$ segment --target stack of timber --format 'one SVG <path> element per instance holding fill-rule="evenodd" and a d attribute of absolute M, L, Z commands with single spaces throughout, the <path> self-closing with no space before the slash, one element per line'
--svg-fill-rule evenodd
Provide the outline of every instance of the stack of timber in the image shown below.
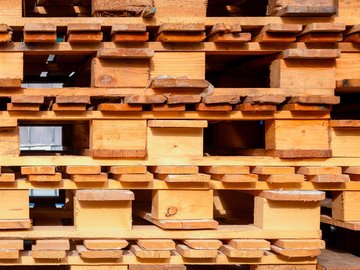
<path fill-rule="evenodd" d="M 120 0 L 7 0 L 0 3 L 0 268 L 36 267 L 82 270 L 131 270 L 240 269 L 239 264 L 254 270 L 271 270 L 360 269 L 359 257 L 335 250 L 326 250 L 326 245 L 354 253 L 349 246 L 358 246 L 360 221 L 360 3 L 354 0 Z M 46 148 L 40 132 L 46 127 L 59 131 L 60 145 Z M 335 239 L 352 239 L 350 245 L 334 245 Z M 55 196 L 35 196 L 36 192 L 55 191 Z M 27 145 L 26 140 L 39 142 L 35 147 Z M 30 129 L 41 131 L 31 139 Z M 339 266 L 335 260 L 348 260 Z"/>

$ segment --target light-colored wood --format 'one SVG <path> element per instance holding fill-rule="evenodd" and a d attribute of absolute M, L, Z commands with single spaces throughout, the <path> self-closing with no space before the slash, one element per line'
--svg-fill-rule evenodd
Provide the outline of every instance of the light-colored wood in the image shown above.
<path fill-rule="evenodd" d="M 32 250 L 70 250 L 70 243 L 68 239 L 40 239 L 36 240 L 36 245 L 33 245 Z"/>
<path fill-rule="evenodd" d="M 101 166 L 66 166 L 66 170 L 65 170 L 67 174 L 87 175 L 96 174 L 100 174 L 101 172 Z"/>
<path fill-rule="evenodd" d="M 254 249 L 269 250 L 270 248 L 270 242 L 260 239 L 233 239 L 228 242 L 228 245 L 236 249 Z"/>
<path fill-rule="evenodd" d="M 352 53 L 348 53 L 346 54 L 341 54 L 340 58 L 336 59 L 336 80 L 345 80 L 356 79 L 360 79 L 359 70 L 360 72 L 360 63 L 359 65 L 360 55 L 358 54 Z"/>
<path fill-rule="evenodd" d="M 112 166 L 109 168 L 109 172 L 113 174 L 145 174 L 147 171 L 147 167 L 143 165 L 129 165 L 127 166 Z"/>
<path fill-rule="evenodd" d="M 254 224 L 260 228 L 265 229 L 275 229 L 273 228 L 282 229 L 293 228 L 314 230 L 319 229 L 320 223 L 320 202 L 288 201 L 272 201 L 256 196 L 255 199 Z"/>
<path fill-rule="evenodd" d="M 312 191 L 302 190 L 304 191 L 296 190 L 265 190 L 257 192 L 256 191 L 256 195 L 273 201 L 320 201 L 325 199 L 325 193 L 320 191 Z"/>
<path fill-rule="evenodd" d="M 332 151 L 334 157 L 360 157 L 360 146 L 358 142 L 359 140 L 360 132 L 360 128 L 330 128 L 331 143 L 331 147 Z"/>
<path fill-rule="evenodd" d="M 29 174 L 37 175 L 41 175 L 46 174 L 51 175 L 55 174 L 55 167 L 53 166 L 24 166 L 26 167 L 21 167 L 21 174 L 24 175 L 31 175 Z"/>
<path fill-rule="evenodd" d="M 360 231 L 360 222 L 354 222 L 344 221 L 338 220 L 326 215 L 321 215 L 321 222 L 327 224 L 338 227 L 344 228 L 350 230 L 356 231 Z"/>
<path fill-rule="evenodd" d="M 29 195 L 28 190 L 0 190 L 0 220 L 12 220 L 10 219 L 19 220 L 29 220 Z"/>
<path fill-rule="evenodd" d="M 151 166 L 148 168 L 151 172 L 159 174 L 197 174 L 199 171 L 199 167 L 197 166 L 193 166 L 189 165 L 191 166 Z"/>
<path fill-rule="evenodd" d="M 218 251 L 214 249 L 192 249 L 187 246 L 182 244 L 180 244 L 176 245 L 176 247 L 177 252 L 183 257 L 188 258 L 213 258 L 217 257 L 218 253 Z"/>
<path fill-rule="evenodd" d="M 175 248 L 175 243 L 173 240 L 169 239 L 141 239 L 137 240 L 137 245 L 143 249 L 148 250 L 174 250 Z"/>
<path fill-rule="evenodd" d="M 97 201 L 101 202 L 106 201 L 123 201 L 134 200 L 134 193 L 128 190 L 76 190 L 75 193 L 76 198 L 80 201 Z"/>
<path fill-rule="evenodd" d="M 208 125 L 207 121 L 186 120 L 149 120 L 148 123 L 148 127 L 153 128 L 206 128 Z"/>
<path fill-rule="evenodd" d="M 62 176 L 61 173 L 56 173 L 54 174 L 47 174 L 49 175 L 43 174 L 33 174 L 27 175 L 27 177 L 28 181 L 33 182 L 59 182 L 62 180 Z"/>
<path fill-rule="evenodd" d="M 258 249 L 235 249 L 234 247 L 227 245 L 225 245 L 220 248 L 220 251 L 227 256 L 231 258 L 260 258 L 264 256 L 264 250 Z"/>
<path fill-rule="evenodd" d="M 23 79 L 23 53 L 11 53 L 1 52 L 0 55 L 0 62 L 4 63 L 8 63 L 6 65 L 2 65 L 0 68 L 0 80 L 5 80 L 2 83 L 1 87 L 7 87 L 7 86 L 11 87 L 11 85 L 7 85 L 3 83 L 5 83 L 7 79 L 16 80 L 17 84 L 12 86 L 19 87 L 21 86 L 21 82 Z"/>
<path fill-rule="evenodd" d="M 66 256 L 66 251 L 62 250 L 39 250 L 33 249 L 31 253 L 32 257 L 35 259 L 52 259 L 61 260 L 65 258 Z"/>
<path fill-rule="evenodd" d="M 257 182 L 258 180 L 258 175 L 254 174 L 212 174 L 211 177 L 212 180 L 223 181 L 221 182 L 228 183 L 246 183 Z"/>
<path fill-rule="evenodd" d="M 283 174 L 287 175 L 288 174 L 295 174 L 295 168 L 293 167 L 266 167 L 256 166 L 256 167 L 252 169 L 252 173 L 259 174 L 268 175 L 275 174 L 279 175 Z"/>
<path fill-rule="evenodd" d="M 105 59 L 93 58 L 91 65 L 91 86 L 94 87 L 146 87 L 148 84 L 150 72 L 150 65 L 149 60 L 125 59 L 124 60 L 118 59 L 115 60 L 111 59 Z"/>
<path fill-rule="evenodd" d="M 92 15 L 99 16 L 101 16 L 103 13 L 108 14 L 117 14 L 117 12 L 123 12 L 131 14 L 133 13 L 138 14 L 143 12 L 146 7 L 152 7 L 153 5 L 153 1 L 149 0 L 120 1 L 120 2 L 116 1 L 116 2 L 109 0 L 93 0 L 91 1 L 92 5 Z"/>
<path fill-rule="evenodd" d="M 201 171 L 205 173 L 216 174 L 232 174 L 236 175 L 241 174 L 248 174 L 250 173 L 250 169 L 249 166 L 228 166 L 225 165 L 221 166 L 205 166 L 200 168 Z"/>
<path fill-rule="evenodd" d="M 90 250 L 85 247 L 86 246 L 81 245 L 77 245 L 76 248 L 77 252 L 80 254 L 81 258 L 88 259 L 118 259 L 122 257 L 123 250 Z"/>
<path fill-rule="evenodd" d="M 335 193 L 332 202 L 332 217 L 335 219 L 343 221 L 360 221 L 360 192 L 352 191 L 345 191 L 341 192 Z"/>
<path fill-rule="evenodd" d="M 217 250 L 222 246 L 222 242 L 219 240 L 195 240 L 190 239 L 186 240 L 183 240 L 184 244 L 193 249 L 205 249 L 203 250 L 213 249 Z"/>
<path fill-rule="evenodd" d="M 268 14 L 274 16 L 331 16 L 337 13 L 337 1 L 333 0 L 315 1 L 317 0 L 305 0 L 301 1 L 295 0 L 270 0 L 268 7 Z"/>
<path fill-rule="evenodd" d="M 120 239 L 85 239 L 83 242 L 85 247 L 90 250 L 99 250 L 118 249 L 122 249 L 128 246 L 128 241 Z"/>
<path fill-rule="evenodd" d="M 175 17 L 206 17 L 207 4 L 207 0 L 194 1 L 192 0 L 186 0 L 181 3 L 175 0 L 154 0 L 154 4 L 157 10 L 156 12 L 156 16 L 168 18 Z"/>
<path fill-rule="evenodd" d="M 213 219 L 213 190 L 154 190 L 152 196 L 152 209 L 151 214 L 152 218 L 157 219 Z"/>
<path fill-rule="evenodd" d="M 154 177 L 153 174 L 149 173 L 140 173 L 138 174 L 132 173 L 128 174 L 113 174 L 112 178 L 121 182 L 127 182 L 129 183 L 134 182 L 138 182 L 142 183 L 145 182 L 149 182 L 153 181 Z"/>
<path fill-rule="evenodd" d="M 159 250 L 143 249 L 137 245 L 131 245 L 131 252 L 135 254 L 135 256 L 141 258 L 145 259 L 145 258 L 164 259 L 168 258 L 172 255 L 171 254 L 170 250 Z"/>
<path fill-rule="evenodd" d="M 109 176 L 105 173 L 100 173 L 98 174 L 74 174 L 70 175 L 70 179 L 74 181 L 75 182 L 82 183 L 91 182 L 103 182 L 107 181 L 108 177 Z"/>
<path fill-rule="evenodd" d="M 291 258 L 312 257 L 316 257 L 321 254 L 321 250 L 317 249 L 283 249 L 277 246 L 273 245 L 271 245 L 271 250 L 286 257 Z"/>
<path fill-rule="evenodd" d="M 328 121 L 318 120 L 312 120 L 306 121 L 296 120 L 292 121 L 286 120 L 275 120 L 266 122 L 266 135 L 265 137 L 266 149 L 283 150 L 330 150 L 330 143 Z"/>
<path fill-rule="evenodd" d="M 161 158 L 169 157 L 194 156 L 199 157 L 203 155 L 203 128 L 149 128 L 147 138 L 148 158 L 163 157 Z"/>
<path fill-rule="evenodd" d="M 23 250 L 24 248 L 24 241 L 20 239 L 0 239 L 0 250 Z"/>
<path fill-rule="evenodd" d="M 176 77 L 182 76 L 186 76 L 193 79 L 205 79 L 205 53 L 201 52 L 160 52 L 155 54 L 151 61 L 151 78 L 154 78 L 158 76 L 165 75 Z M 177 63 L 176 68 L 172 63 Z"/>
<path fill-rule="evenodd" d="M 276 88 L 276 87 L 297 88 L 336 88 L 336 77 L 335 60 L 291 60 L 277 59 L 272 62 L 270 69 L 271 70 L 270 77 L 270 86 Z M 299 84 L 299 80 L 302 80 L 303 83 Z"/>
<path fill-rule="evenodd" d="M 171 183 L 181 183 L 185 182 L 202 183 L 206 182 L 205 183 L 210 181 L 210 175 L 204 174 L 155 174 L 155 178 L 161 180 Z"/>
<path fill-rule="evenodd" d="M 329 167 L 326 166 L 322 167 L 301 167 L 297 169 L 297 173 L 303 174 L 306 175 L 315 175 L 328 174 L 332 174 L 337 175 L 342 174 L 342 168 L 340 167 Z"/>
<path fill-rule="evenodd" d="M 146 136 L 147 130 L 146 125 L 146 121 L 142 120 L 123 120 L 119 121 L 109 120 L 94 120 L 91 122 L 90 133 L 90 149 L 93 150 L 131 150 L 129 151 L 138 150 L 142 151 L 146 149 Z"/>
<path fill-rule="evenodd" d="M 286 249 L 325 249 L 325 241 L 318 239 L 280 239 L 273 241 L 273 244 L 281 248 Z"/>

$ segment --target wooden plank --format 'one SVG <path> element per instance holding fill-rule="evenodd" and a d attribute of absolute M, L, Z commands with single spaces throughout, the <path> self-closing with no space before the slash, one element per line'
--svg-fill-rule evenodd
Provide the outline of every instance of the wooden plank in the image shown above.
<path fill-rule="evenodd" d="M 314 175 L 333 174 L 337 175 L 342 174 L 342 168 L 333 166 L 331 167 L 327 166 L 319 167 L 309 166 L 305 166 L 303 167 L 299 167 L 296 172 L 300 174 L 309 175 Z"/>
<path fill-rule="evenodd" d="M 148 7 L 152 7 L 154 3 L 150 0 L 139 0 L 131 1 L 127 0 L 127 1 L 116 2 L 108 0 L 92 0 L 92 14 L 96 16 L 100 16 L 101 17 L 103 13 L 108 14 L 115 14 L 124 12 L 127 13 L 141 14 L 147 6 Z"/>
<path fill-rule="evenodd" d="M 359 209 L 360 207 L 359 203 L 360 193 L 351 191 L 345 191 L 341 192 L 335 193 L 332 202 L 332 217 L 335 219 L 343 221 L 360 221 Z"/>
<path fill-rule="evenodd" d="M 145 32 L 146 30 L 146 24 L 141 23 L 129 24 L 121 24 L 117 23 L 112 25 L 112 29 L 111 33 L 113 34 L 119 32 Z"/>
<path fill-rule="evenodd" d="M 8 229 L 15 230 L 19 229 L 21 230 L 28 229 L 32 228 L 32 224 L 30 220 L 31 219 L 11 219 L 5 220 L 7 219 L 1 219 L 0 222 L 0 230 L 10 230 Z"/>
<path fill-rule="evenodd" d="M 283 256 L 291 258 L 308 257 L 317 257 L 322 252 L 318 249 L 283 249 L 274 245 L 271 245 L 271 250 Z"/>
<path fill-rule="evenodd" d="M 40 239 L 36 240 L 36 245 L 33 245 L 32 250 L 70 250 L 70 243 L 68 239 Z"/>
<path fill-rule="evenodd" d="M 271 23 L 266 25 L 262 28 L 261 32 L 282 33 L 298 33 L 302 31 L 302 25 L 296 24 L 281 24 Z"/>
<path fill-rule="evenodd" d="M 310 33 L 303 35 L 298 38 L 298 41 L 308 43 L 335 43 L 340 42 L 343 40 L 343 36 L 342 33 L 319 33 L 313 32 L 315 33 Z"/>
<path fill-rule="evenodd" d="M 174 17 L 193 17 L 202 18 L 206 17 L 207 7 L 207 1 L 205 0 L 196 1 L 188 0 L 184 0 L 183 2 L 179 2 L 175 0 L 166 0 L 168 1 L 160 0 L 154 0 L 154 4 L 157 9 L 156 15 L 162 18 L 166 18 L 168 19 Z"/>
<path fill-rule="evenodd" d="M 323 174 L 321 175 L 310 175 L 306 176 L 306 179 L 309 181 L 317 183 L 342 183 L 350 181 L 350 179 L 349 175 L 341 174 L 342 175 L 327 174 Z"/>
<path fill-rule="evenodd" d="M 204 166 L 200 167 L 200 171 L 204 173 L 215 174 L 236 174 L 234 175 L 241 174 L 248 174 L 250 173 L 250 169 L 249 166 L 238 166 L 217 165 L 213 166 Z"/>
<path fill-rule="evenodd" d="M 109 172 L 113 174 L 145 174 L 147 171 L 147 167 L 143 165 L 129 165 L 127 166 L 112 166 L 109 168 Z"/>
<path fill-rule="evenodd" d="M 20 104 L 8 103 L 7 106 L 7 111 L 23 111 L 27 112 L 33 111 L 31 112 L 36 112 L 40 111 L 39 105 L 29 104 Z"/>
<path fill-rule="evenodd" d="M 156 41 L 162 42 L 177 43 L 179 42 L 186 43 L 202 42 L 206 39 L 206 35 L 205 32 L 162 32 L 156 37 Z"/>
<path fill-rule="evenodd" d="M 59 104 L 90 104 L 90 96 L 82 95 L 77 95 L 75 96 L 56 96 L 56 103 Z"/>
<path fill-rule="evenodd" d="M 176 104 L 192 104 L 199 103 L 201 100 L 201 96 L 199 95 L 172 95 L 168 97 L 167 103 L 171 105 Z"/>
<path fill-rule="evenodd" d="M 257 166 L 252 169 L 252 173 L 259 174 L 268 175 L 275 174 L 279 175 L 284 174 L 286 175 L 291 174 L 295 174 L 295 168 L 293 167 L 271 167 L 267 166 L 265 167 L 261 166 Z"/>
<path fill-rule="evenodd" d="M 76 248 L 77 252 L 80 254 L 81 258 L 88 259 L 118 259 L 122 258 L 122 255 L 123 251 L 121 250 L 90 250 L 85 247 L 86 246 L 81 245 L 77 245 Z"/>
<path fill-rule="evenodd" d="M 270 250 L 270 242 L 260 239 L 233 239 L 228 242 L 228 245 L 234 248 L 235 249 L 255 249 L 266 250 Z"/>
<path fill-rule="evenodd" d="M 27 103 L 34 104 L 40 104 L 44 103 L 44 96 L 38 95 L 24 96 L 18 95 L 20 96 L 12 96 L 11 98 L 11 102 L 14 103 L 20 103 L 20 104 L 24 103 L 29 104 Z"/>
<path fill-rule="evenodd" d="M 53 174 L 51 175 L 55 174 L 55 166 L 24 166 L 22 167 L 21 168 L 21 174 L 24 175 L 34 175 Z"/>
<path fill-rule="evenodd" d="M 192 249 L 187 246 L 182 244 L 180 244 L 176 245 L 176 247 L 177 252 L 183 257 L 186 258 L 216 258 L 218 254 L 218 251 L 214 249 L 205 249 L 207 250 L 201 249 Z"/>
<path fill-rule="evenodd" d="M 158 32 L 159 33 L 166 31 L 173 32 L 194 32 L 205 31 L 205 25 L 201 23 L 183 24 L 165 23 L 160 25 Z"/>
<path fill-rule="evenodd" d="M 206 80 L 202 79 L 197 79 L 177 78 L 156 78 L 152 80 L 151 85 L 152 88 L 198 88 L 203 89 L 209 87 L 209 84 Z"/>
<path fill-rule="evenodd" d="M 337 220 L 329 216 L 323 215 L 321 215 L 321 222 L 323 223 L 332 225 L 337 227 L 341 227 L 347 229 L 355 231 L 359 231 L 360 229 L 360 222 L 349 222 L 345 221 Z"/>
<path fill-rule="evenodd" d="M 328 270 L 355 270 L 359 268 L 360 258 L 352 254 L 334 250 L 326 249 L 318 256 L 318 267 L 321 267 L 321 269 Z"/>
<path fill-rule="evenodd" d="M 0 176 L 0 182 L 8 183 L 12 183 L 15 182 L 15 174 L 13 173 L 1 173 Z"/>
<path fill-rule="evenodd" d="M 52 260 L 56 259 L 57 260 L 61 260 L 65 258 L 66 256 L 66 251 L 62 250 L 38 250 L 33 248 L 35 247 L 33 244 L 31 254 L 34 259 L 48 259 Z"/>
<path fill-rule="evenodd" d="M 325 249 L 325 241 L 318 239 L 280 239 L 273 241 L 273 244 L 281 248 L 286 249 Z"/>
<path fill-rule="evenodd" d="M 331 16 L 337 14 L 337 5 L 335 0 L 327 0 L 319 2 L 312 0 L 301 1 L 301 2 L 294 0 L 287 0 L 283 1 L 279 0 L 270 0 L 268 8 L 268 14 L 274 16 Z"/>
<path fill-rule="evenodd" d="M 339 58 L 340 56 L 340 50 L 334 49 L 288 49 L 284 51 L 283 51 L 281 55 L 283 59 L 306 59 L 311 60 L 328 59 L 332 59 Z"/>
<path fill-rule="evenodd" d="M 253 249 L 249 250 L 243 249 L 236 249 L 231 246 L 227 245 L 223 245 L 220 249 L 220 251 L 228 257 L 233 258 L 249 258 L 256 259 L 260 258 L 264 256 L 264 250 L 259 250 Z"/>
<path fill-rule="evenodd" d="M 172 270 L 186 270 L 186 266 L 182 264 L 153 264 L 147 263 L 145 264 L 130 264 L 129 266 L 129 270 L 165 270 L 163 269 Z"/>
<path fill-rule="evenodd" d="M 129 42 L 139 42 L 143 43 L 148 41 L 149 39 L 149 33 L 147 32 L 117 32 L 112 35 L 112 41 L 116 43 Z"/>
<path fill-rule="evenodd" d="M 85 105 L 69 104 L 53 104 L 52 109 L 54 111 L 58 113 L 63 112 L 65 113 L 70 112 L 82 112 L 86 111 L 86 107 Z"/>
<path fill-rule="evenodd" d="M 174 250 L 175 248 L 175 243 L 173 240 L 169 239 L 140 239 L 136 242 L 138 246 L 145 250 Z"/>
<path fill-rule="evenodd" d="M 83 183 L 102 182 L 106 182 L 108 179 L 108 177 L 106 173 L 102 173 L 98 174 L 74 174 L 70 175 L 70 179 L 75 182 L 78 183 Z"/>
<path fill-rule="evenodd" d="M 138 173 L 120 174 L 114 174 L 113 173 L 112 178 L 121 182 L 125 182 L 130 183 L 135 182 L 144 183 L 153 181 L 154 177 L 153 174 L 146 172 L 148 173 L 142 173 L 136 174 Z"/>
<path fill-rule="evenodd" d="M 123 103 L 103 103 L 98 106 L 98 110 L 105 112 L 109 112 L 126 111 L 142 111 L 142 105 L 131 104 Z"/>
<path fill-rule="evenodd" d="M 83 242 L 85 247 L 90 250 L 107 250 L 112 249 L 110 250 L 122 249 L 128 246 L 128 241 L 121 239 L 85 239 Z"/>
<path fill-rule="evenodd" d="M 265 198 L 269 200 L 280 201 L 319 201 L 325 199 L 325 193 L 320 191 L 294 191 L 288 190 L 284 191 L 268 190 L 263 190 L 265 191 L 261 191 L 256 195 Z"/>
<path fill-rule="evenodd" d="M 23 53 L 11 53 L 1 52 L 0 55 L 0 62 L 4 63 L 8 63 L 6 65 L 2 65 L 0 68 L 0 77 L 1 87 L 21 87 L 21 82 L 23 78 Z"/>
<path fill-rule="evenodd" d="M 148 123 L 148 127 L 153 128 L 204 128 L 208 127 L 208 125 L 207 121 L 191 120 L 149 120 Z"/>
<path fill-rule="evenodd" d="M 150 166 L 149 169 L 150 172 L 160 174 L 195 174 L 199 173 L 199 168 L 198 166 L 194 166 L 188 165 L 190 166 Z"/>
<path fill-rule="evenodd" d="M 326 96 L 310 95 L 312 96 L 307 96 L 291 97 L 289 101 L 289 103 L 293 103 L 310 104 L 324 104 L 335 105 L 340 103 L 340 97 L 336 96 Z"/>
<path fill-rule="evenodd" d="M 257 182 L 258 180 L 258 175 L 254 174 L 211 174 L 211 179 L 214 180 L 221 181 L 225 183 L 250 183 Z"/>
<path fill-rule="evenodd" d="M 184 104 L 153 104 L 152 107 L 152 111 L 164 111 L 168 112 L 171 111 L 185 111 L 186 109 L 186 105 Z"/>
<path fill-rule="evenodd" d="M 0 250 L 23 250 L 24 248 L 24 241 L 20 239 L 0 239 Z"/>
<path fill-rule="evenodd" d="M 213 112 L 211 111 L 218 112 L 227 112 L 232 110 L 232 105 L 228 104 L 211 104 L 197 103 L 199 104 L 195 104 L 195 109 L 196 111 Z"/>
<path fill-rule="evenodd" d="M 217 250 L 222 246 L 222 242 L 220 240 L 208 239 L 204 240 L 200 240 L 186 239 L 188 240 L 184 240 L 183 243 L 192 249 L 208 250 L 211 249 Z"/>
<path fill-rule="evenodd" d="M 56 25 L 51 23 L 27 23 L 25 24 L 24 25 L 24 31 L 27 32 L 56 32 Z"/>
<path fill-rule="evenodd" d="M 73 166 L 66 166 L 65 171 L 68 174 L 88 175 L 89 174 L 100 174 L 101 172 L 101 166 L 77 166 L 71 165 Z"/>
<path fill-rule="evenodd" d="M 251 33 L 216 33 L 207 38 L 207 41 L 217 43 L 239 43 L 243 43 L 251 41 Z"/>
<path fill-rule="evenodd" d="M 336 32 L 341 32 L 345 31 L 346 27 L 346 25 L 341 23 L 313 23 L 306 25 L 306 26 L 304 30 L 303 30 L 301 34 L 313 33 L 314 32 L 326 33 L 331 32 L 329 33 Z"/>
<path fill-rule="evenodd" d="M 167 98 L 163 95 L 132 95 L 124 97 L 124 101 L 125 103 L 134 104 L 160 104 L 166 102 Z"/>
<path fill-rule="evenodd" d="M 101 24 L 99 23 L 69 23 L 67 27 L 67 29 L 68 33 L 75 32 L 100 32 L 101 30 Z"/>
<path fill-rule="evenodd" d="M 62 181 L 62 177 L 61 173 L 57 173 L 53 174 L 47 174 L 49 175 L 43 174 L 31 174 L 27 175 L 27 180 L 31 182 L 58 182 Z"/>
<path fill-rule="evenodd" d="M 76 198 L 80 201 L 123 201 L 134 200 L 134 196 L 133 192 L 126 190 L 77 190 L 75 193 Z"/>
<path fill-rule="evenodd" d="M 240 102 L 240 96 L 236 95 L 209 95 L 202 98 L 202 102 L 206 104 L 219 104 L 223 103 L 236 104 Z"/>
<path fill-rule="evenodd" d="M 144 48 L 146 49 L 140 48 L 117 48 L 115 49 L 102 49 L 97 52 L 97 57 L 101 59 L 148 59 L 153 57 L 154 55 L 154 51 L 150 49 Z"/>
<path fill-rule="evenodd" d="M 171 254 L 170 250 L 159 250 L 143 249 L 137 245 L 131 245 L 131 252 L 135 254 L 135 256 L 144 259 L 165 259 L 170 257 L 171 255 Z"/>

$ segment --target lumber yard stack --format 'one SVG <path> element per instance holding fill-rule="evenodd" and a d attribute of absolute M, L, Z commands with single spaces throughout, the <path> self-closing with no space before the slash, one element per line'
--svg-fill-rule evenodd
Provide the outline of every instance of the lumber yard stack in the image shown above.
<path fill-rule="evenodd" d="M 222 0 L 116 0 L 9 0 L 0 2 L 0 266 L 15 270 L 19 265 L 29 269 L 109 270 L 134 270 L 235 269 L 241 266 L 259 270 L 295 270 L 340 269 L 359 269 L 358 251 L 360 223 L 360 117 L 359 113 L 360 71 L 360 2 L 353 0 Z M 59 140 L 61 145 L 47 148 L 41 132 L 35 134 L 25 132 L 46 127 L 54 131 L 52 141 Z M 54 196 L 35 196 L 34 192 L 56 191 Z M 39 142 L 35 148 L 24 144 L 26 140 Z M 326 247 L 342 249 L 355 255 L 337 252 Z"/>

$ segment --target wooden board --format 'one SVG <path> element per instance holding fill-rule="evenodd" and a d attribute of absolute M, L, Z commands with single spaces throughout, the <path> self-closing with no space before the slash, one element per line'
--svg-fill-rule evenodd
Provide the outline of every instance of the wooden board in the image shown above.
<path fill-rule="evenodd" d="M 9 220 L 14 219 L 14 221 L 19 220 L 29 220 L 29 195 L 28 190 L 0 190 L 0 220 Z M 1 224 L 0 227 L 1 229 Z"/>
<path fill-rule="evenodd" d="M 137 245 L 143 249 L 150 250 L 174 250 L 175 248 L 175 243 L 173 240 L 169 239 L 141 239 L 137 240 Z"/>
<path fill-rule="evenodd" d="M 342 191 L 344 192 L 339 192 L 335 193 L 332 202 L 332 217 L 338 220 L 345 221 L 360 221 L 360 192 L 352 191 Z"/>
<path fill-rule="evenodd" d="M 231 258 L 249 258 L 256 259 L 260 258 L 264 256 L 264 250 L 258 249 L 235 249 L 234 247 L 227 245 L 225 245 L 220 248 L 220 251 L 227 256 Z"/>
<path fill-rule="evenodd" d="M 88 259 L 117 259 L 122 258 L 122 255 L 123 251 L 121 250 L 90 250 L 85 247 L 86 246 L 81 245 L 77 245 L 76 248 L 77 252 L 80 254 L 81 258 Z"/>
<path fill-rule="evenodd" d="M 147 258 L 156 259 L 165 259 L 170 257 L 171 255 L 171 254 L 170 250 L 159 250 L 143 249 L 137 245 L 131 245 L 131 252 L 134 253 L 136 257 L 143 258 L 143 259 Z"/>
<path fill-rule="evenodd" d="M 23 79 L 23 53 L 11 53 L 1 52 L 0 55 L 0 62 L 5 63 L 7 64 L 5 65 L 0 66 L 0 75 L 1 87 L 21 87 L 21 82 Z"/>
<path fill-rule="evenodd" d="M 195 240 L 190 239 L 182 241 L 184 244 L 193 249 L 201 249 L 205 250 L 212 249 L 218 250 L 222 245 L 222 242 L 219 240 L 211 240 L 213 239 L 207 240 Z"/>
<path fill-rule="evenodd" d="M 84 245 L 87 249 L 92 250 L 104 250 L 113 249 L 111 250 L 118 249 L 122 249 L 128 246 L 128 241 L 121 239 L 85 239 L 83 242 Z"/>
<path fill-rule="evenodd" d="M 182 244 L 178 244 L 176 247 L 177 252 L 183 257 L 188 258 L 213 258 L 217 257 L 218 253 L 218 251 L 214 249 L 193 249 L 187 246 Z"/>

